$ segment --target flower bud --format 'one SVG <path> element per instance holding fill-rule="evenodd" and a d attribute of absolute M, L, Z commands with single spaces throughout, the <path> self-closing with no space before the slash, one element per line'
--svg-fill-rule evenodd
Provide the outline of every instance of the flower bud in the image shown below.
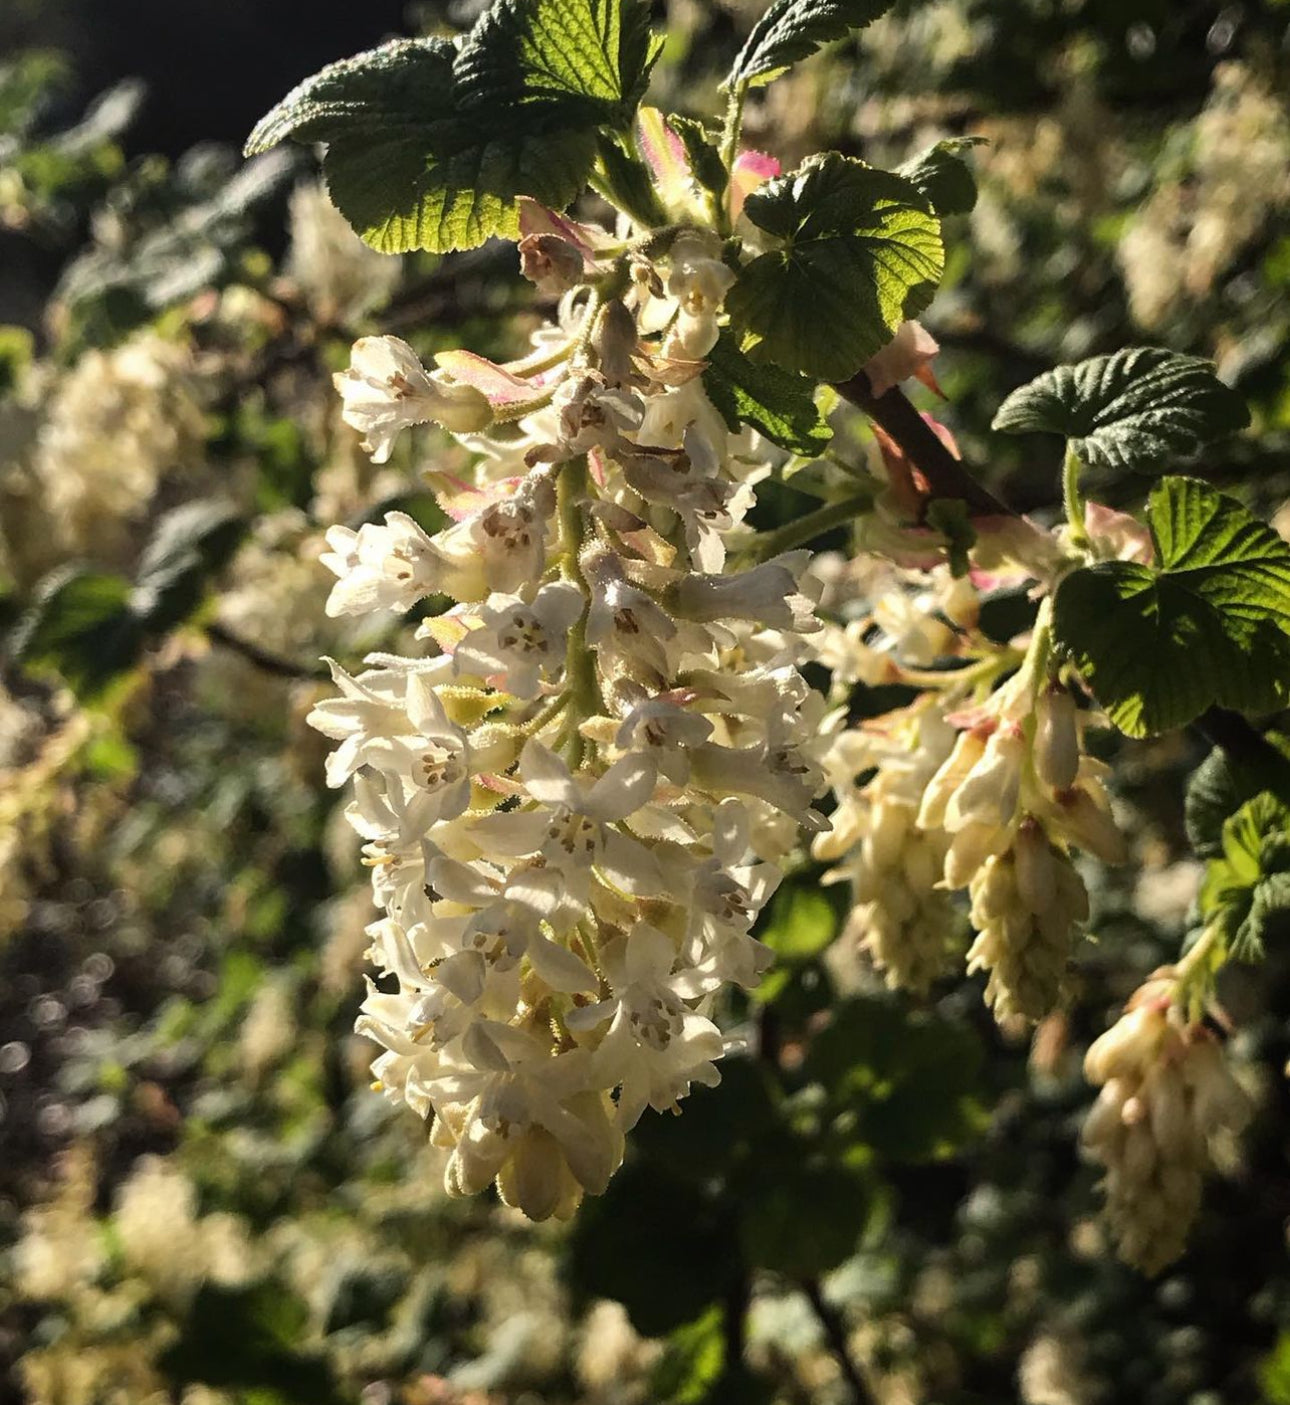
<path fill-rule="evenodd" d="M 1066 689 L 1054 686 L 1042 692 L 1037 702 L 1034 753 L 1036 770 L 1041 780 L 1055 791 L 1064 791 L 1074 784 L 1079 768 L 1079 740 L 1074 699 Z"/>
<path fill-rule="evenodd" d="M 527 234 L 518 244 L 522 276 L 536 285 L 539 291 L 550 296 L 557 296 L 576 286 L 583 278 L 585 266 L 583 253 L 567 240 L 556 234 Z"/>

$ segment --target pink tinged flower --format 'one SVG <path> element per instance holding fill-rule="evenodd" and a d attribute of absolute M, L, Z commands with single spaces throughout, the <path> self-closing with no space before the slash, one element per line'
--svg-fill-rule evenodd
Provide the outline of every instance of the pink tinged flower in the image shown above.
<path fill-rule="evenodd" d="M 485 397 L 472 387 L 429 375 L 408 343 L 392 336 L 362 338 L 353 345 L 350 369 L 335 375 L 334 382 L 343 402 L 342 419 L 364 435 L 364 444 L 377 464 L 388 461 L 397 434 L 412 425 L 434 421 L 455 432 L 469 433 L 483 429 L 493 420 L 492 411 Z"/>
<path fill-rule="evenodd" d="M 558 370 L 521 376 L 515 374 L 507 365 L 499 365 L 475 353 L 459 349 L 436 353 L 436 365 L 457 383 L 469 386 L 478 391 L 495 411 L 507 410 L 513 416 L 518 408 L 538 401 L 548 389 Z"/>
<path fill-rule="evenodd" d="M 939 352 L 939 343 L 915 320 L 907 320 L 901 324 L 892 340 L 871 358 L 863 368 L 873 395 L 877 398 L 909 378 L 915 378 L 939 395 L 940 389 L 931 370 L 931 360 Z"/>
<path fill-rule="evenodd" d="M 1149 529 L 1131 515 L 1122 513 L 1091 501 L 1085 507 L 1085 528 L 1100 559 L 1117 559 L 1151 565 L 1154 558 L 1154 547 Z"/>
<path fill-rule="evenodd" d="M 556 234 L 532 234 L 521 237 L 518 246 L 522 276 L 536 285 L 539 292 L 551 297 L 558 297 L 581 282 L 585 275 L 585 262 L 582 252 L 568 240 Z"/>
<path fill-rule="evenodd" d="M 763 183 L 780 175 L 782 170 L 781 164 L 776 158 L 754 150 L 743 150 L 736 159 L 732 171 L 728 199 L 729 210 L 732 223 L 740 218 L 747 197 Z"/>

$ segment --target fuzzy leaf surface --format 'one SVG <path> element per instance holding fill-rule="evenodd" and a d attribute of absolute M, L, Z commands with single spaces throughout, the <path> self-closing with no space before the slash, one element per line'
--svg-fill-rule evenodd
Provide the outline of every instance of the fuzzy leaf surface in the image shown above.
<path fill-rule="evenodd" d="M 297 87 L 258 124 L 246 146 L 249 155 L 288 138 L 329 143 L 323 166 L 332 198 L 367 243 L 388 254 L 421 248 L 436 252 L 477 246 L 493 235 L 518 236 L 518 197 L 525 194 L 552 208 L 564 208 L 582 188 L 594 162 L 598 129 L 625 127 L 642 94 L 659 48 L 649 34 L 647 9 L 636 0 L 498 0 L 459 45 L 440 39 L 398 40 L 326 68 Z"/>
<path fill-rule="evenodd" d="M 827 43 L 843 38 L 853 29 L 864 27 L 891 8 L 893 0 L 774 0 L 754 26 L 738 55 L 724 84 L 727 89 L 766 84 L 791 65 L 809 56 Z"/>
<path fill-rule="evenodd" d="M 1049 432 L 1064 435 L 1083 462 L 1091 467 L 1116 470 L 1149 468 L 1173 456 L 1191 455 L 1206 444 L 1242 429 L 1250 419 L 1243 399 L 1219 380 L 1210 361 L 1158 348 L 1142 347 L 1054 368 L 1006 397 L 994 418 L 993 429 L 1009 432 Z"/>
<path fill-rule="evenodd" d="M 744 350 L 754 361 L 767 362 L 821 380 L 842 381 L 854 374 L 893 337 L 903 321 L 918 314 L 930 303 L 945 266 L 939 223 L 925 197 L 907 179 L 830 152 L 777 179 L 769 181 L 746 199 L 745 212 L 750 220 L 782 243 L 745 266 L 725 302 L 733 324 L 744 336 Z"/>
<path fill-rule="evenodd" d="M 1237 502 L 1195 479 L 1166 477 L 1152 492 L 1148 514 L 1157 559 L 1153 565 L 1113 560 L 1071 573 L 1057 590 L 1054 612 L 1055 639 L 1079 667 L 1114 724 L 1130 736 L 1146 736 L 1188 723 L 1213 704 L 1253 713 L 1282 707 L 1290 696 L 1290 546 Z"/>
<path fill-rule="evenodd" d="M 832 437 L 832 431 L 822 417 L 814 398 L 814 384 L 810 379 L 772 365 L 755 363 L 740 350 L 735 339 L 725 330 L 708 356 L 708 367 L 703 376 L 707 394 L 734 433 L 743 422 L 751 425 L 775 444 L 803 457 L 819 456 Z"/>

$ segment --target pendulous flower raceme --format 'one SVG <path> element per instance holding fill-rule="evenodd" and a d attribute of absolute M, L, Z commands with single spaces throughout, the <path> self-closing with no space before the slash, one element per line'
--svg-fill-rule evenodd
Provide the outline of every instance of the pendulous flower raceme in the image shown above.
<path fill-rule="evenodd" d="M 434 419 L 484 456 L 473 484 L 430 474 L 450 524 L 431 534 L 406 515 L 328 532 L 329 615 L 409 610 L 430 595 L 455 602 L 420 626 L 428 657 L 377 656 L 356 676 L 332 664 L 339 695 L 316 706 L 309 720 L 335 743 L 327 781 L 356 787 L 347 815 L 361 836 L 383 918 L 371 926 L 371 956 L 383 980 L 370 986 L 358 1027 L 384 1047 L 373 1069 L 386 1095 L 433 1119 L 433 1140 L 449 1149 L 448 1189 L 469 1195 L 495 1181 L 503 1197 L 535 1218 L 571 1214 L 584 1192 L 600 1193 L 622 1158 L 624 1136 L 646 1108 L 673 1109 L 694 1083 L 713 1084 L 728 1042 L 711 1017 L 723 987 L 756 985 L 771 953 L 749 934 L 799 830 L 826 827 L 812 803 L 825 781 L 811 755 L 824 704 L 797 670 L 817 621 L 801 582 L 807 553 L 747 560 L 751 485 L 768 467 L 752 431 L 731 434 L 698 379 L 730 274 L 695 234 L 635 278 L 624 299 L 604 299 L 584 284 L 563 293 L 556 324 L 535 337 L 536 371 L 456 354 L 431 373 L 395 338 L 364 338 L 337 382 L 346 417 L 382 461 L 402 428 Z M 525 267 L 549 287 L 582 273 L 561 242 L 522 247 Z"/>
<path fill-rule="evenodd" d="M 309 718 L 334 744 L 326 780 L 354 791 L 346 815 L 361 837 L 381 918 L 368 928 L 376 970 L 357 1027 L 380 1045 L 375 1087 L 430 1120 L 453 1194 L 490 1186 L 532 1218 L 564 1217 L 608 1184 L 645 1109 L 674 1110 L 694 1085 L 713 1085 L 731 1041 L 716 1023 L 730 989 L 756 987 L 772 956 L 753 929 L 786 870 L 813 861 L 851 897 L 843 931 L 889 984 L 924 995 L 955 968 L 983 975 L 985 1001 L 1008 1030 L 1036 1025 L 1065 999 L 1075 938 L 1091 907 L 1076 857 L 1121 864 L 1128 848 L 1085 731 L 1109 718 L 1132 736 L 1183 724 L 1220 695 L 1215 684 L 1154 692 L 1137 658 L 1111 657 L 1089 633 L 1100 603 L 1139 610 L 1140 637 L 1158 638 L 1158 577 L 1195 564 L 1221 572 L 1231 541 L 1267 543 L 1194 480 L 1168 479 L 1151 528 L 1082 499 L 1080 451 L 1110 463 L 1188 446 L 1200 417 L 1165 413 L 1185 380 L 1221 430 L 1240 421 L 1209 369 L 1151 348 L 1060 369 L 1009 396 L 994 428 L 1066 434 L 1065 523 L 1054 531 L 1010 512 L 963 468 L 953 435 L 899 390 L 914 378 L 936 395 L 935 340 L 917 321 L 945 267 L 940 217 L 959 206 L 971 172 L 947 142 L 895 173 L 828 152 L 783 175 L 772 158 L 737 150 L 746 91 L 818 40 L 811 6 L 776 6 L 736 61 L 723 133 L 637 105 L 650 62 L 615 22 L 595 81 L 570 105 L 537 40 L 579 8 L 560 4 L 491 10 L 462 42 L 397 43 L 309 79 L 256 129 L 255 150 L 288 136 L 328 141 L 329 181 L 376 247 L 447 252 L 501 233 L 516 240 L 520 270 L 554 310 L 521 358 L 499 365 L 465 349 L 437 353 L 432 367 L 396 336 L 362 337 L 335 382 L 344 418 L 379 465 L 411 427 L 434 423 L 456 440 L 455 465 L 422 473 L 443 514 L 436 530 L 403 513 L 326 532 L 330 617 L 417 613 L 420 655 L 373 653 L 362 672 L 331 665 L 338 692 Z M 1152 995 L 1114 1057 L 1095 1044 L 1088 1073 L 1106 1086 L 1088 1145 L 1108 1167 L 1112 1217 L 1125 1256 L 1152 1268 L 1178 1247 L 1140 1203 L 1151 1196 L 1190 1219 L 1214 1129 L 1240 1121 L 1189 1004 Z M 439 72 L 450 50 L 453 93 L 480 124 L 478 163 L 457 147 L 469 125 L 404 114 L 431 146 L 416 191 L 378 192 L 354 159 L 385 132 L 370 92 L 392 73 Z M 509 190 L 507 171 L 566 202 L 578 141 L 540 174 L 528 133 L 492 128 L 495 79 L 557 148 L 566 121 L 600 126 L 588 182 L 617 213 L 611 231 Z M 1282 600 L 1253 602 L 1241 555 L 1230 578 L 1170 594 L 1170 610 L 1199 610 L 1177 639 L 1210 633 L 1215 611 L 1237 599 L 1229 643 L 1290 612 Z M 753 518 L 786 482 L 821 505 L 764 532 Z M 827 417 L 842 397 L 869 414 L 874 432 L 848 448 Z M 1011 594 L 1030 623 L 1010 639 L 984 627 L 992 594 Z M 841 529 L 850 554 L 838 561 L 805 550 Z M 501 185 L 467 192 L 452 184 L 476 163 Z M 1178 526 L 1218 522 L 1214 540 L 1194 551 Z M 885 687 L 900 689 L 897 707 L 872 706 Z"/>
<path fill-rule="evenodd" d="M 1086 1155 L 1103 1166 L 1109 1226 L 1122 1259 L 1153 1275 L 1181 1256 L 1200 1204 L 1204 1176 L 1216 1165 L 1216 1148 L 1243 1129 L 1251 1116 L 1251 1103 L 1228 1067 L 1218 1034 L 1192 1015 L 1186 993 L 1188 957 L 1179 966 L 1162 968 L 1136 991 L 1118 1022 L 1090 1046 L 1085 1061 L 1086 1076 L 1102 1089 L 1082 1129 Z M 1208 943 L 1203 936 L 1193 951 Z"/>

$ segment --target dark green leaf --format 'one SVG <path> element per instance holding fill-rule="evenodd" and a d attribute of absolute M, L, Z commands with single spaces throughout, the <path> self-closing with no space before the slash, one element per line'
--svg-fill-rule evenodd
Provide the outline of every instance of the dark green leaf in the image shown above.
<path fill-rule="evenodd" d="M 323 164 L 332 198 L 367 243 L 390 254 L 418 248 L 440 251 L 477 246 L 493 235 L 518 235 L 518 197 L 526 194 L 549 206 L 564 207 L 579 193 L 593 165 L 598 128 L 622 129 L 630 120 L 658 51 L 648 32 L 648 10 L 636 0 L 498 0 L 458 47 L 441 39 L 399 40 L 329 67 L 300 85 L 259 123 L 248 142 L 248 152 L 265 150 L 286 138 L 330 143 Z"/>
<path fill-rule="evenodd" d="M 977 1035 L 967 1026 L 923 1012 L 907 1012 L 890 998 L 856 998 L 836 1006 L 831 1023 L 816 1036 L 802 1069 L 803 1078 L 821 1084 L 830 1108 L 844 1119 L 835 1133 L 894 1161 L 919 1162 L 937 1159 L 953 1151 L 980 1130 L 982 1114 L 979 1100 L 982 1051 Z"/>
<path fill-rule="evenodd" d="M 1243 428 L 1250 420 L 1244 400 L 1220 381 L 1209 361 L 1158 348 L 1134 348 L 1067 366 L 1060 366 L 1013 392 L 1000 406 L 993 423 L 994 429 L 1011 432 L 1049 432 L 1064 435 L 1080 458 L 1091 467 L 1111 469 L 1146 468 L 1172 456 L 1193 454 L 1206 444 Z"/>
<path fill-rule="evenodd" d="M 977 196 L 977 184 L 967 154 L 974 146 L 986 144 L 984 138 L 960 137 L 941 140 L 896 169 L 896 173 L 908 180 L 927 198 L 938 216 L 966 214 L 975 207 Z"/>
<path fill-rule="evenodd" d="M 944 269 L 939 223 L 924 196 L 904 178 L 832 153 L 810 160 L 798 170 L 768 182 L 747 198 L 745 212 L 750 220 L 782 243 L 745 266 L 725 303 L 749 356 L 826 381 L 845 381 L 892 338 L 902 322 L 928 306 Z"/>
<path fill-rule="evenodd" d="M 74 567 L 63 568 L 45 579 L 38 589 L 32 607 L 16 627 L 12 653 L 22 663 L 55 670 L 82 700 L 93 700 L 112 682 L 137 664 L 143 648 L 143 628 L 130 606 L 131 586 L 121 576 Z"/>
<path fill-rule="evenodd" d="M 1271 528 L 1253 518 L 1239 503 L 1194 479 L 1164 478 L 1151 495 L 1149 518 L 1157 556 L 1153 566 L 1115 560 L 1072 573 L 1061 583 L 1055 600 L 1054 629 L 1057 642 L 1075 662 L 1113 722 L 1128 735 L 1144 736 L 1186 724 L 1214 703 L 1245 712 L 1270 711 L 1290 699 L 1290 548 Z"/>
<path fill-rule="evenodd" d="M 749 1264 L 796 1279 L 819 1277 L 853 1255 L 870 1217 L 874 1177 L 867 1169 L 832 1163 L 819 1157 L 807 1159 L 801 1147 L 786 1141 L 784 1150 L 791 1154 L 762 1166 L 753 1187 L 741 1197 L 740 1239 Z"/>
<path fill-rule="evenodd" d="M 1215 748 L 1195 771 L 1188 785 L 1186 796 L 1185 818 L 1188 840 L 1198 857 L 1209 859 L 1221 852 L 1223 824 L 1240 806 L 1265 789 L 1269 778 L 1259 764 L 1236 759 L 1220 748 Z M 1265 733 L 1265 740 L 1290 760 L 1290 741 L 1274 733 Z"/>
<path fill-rule="evenodd" d="M 759 86 L 770 81 L 787 67 L 813 53 L 826 43 L 842 38 L 850 31 L 867 25 L 890 8 L 894 0 L 774 0 L 751 31 L 725 81 L 725 87 L 734 89 L 747 85 Z"/>
<path fill-rule="evenodd" d="M 724 1298 L 734 1275 L 741 1272 L 733 1228 L 722 1208 L 696 1186 L 670 1174 L 656 1163 L 630 1162 L 617 1173 L 604 1195 L 587 1201 L 580 1210 L 568 1242 L 567 1271 L 574 1289 L 583 1297 L 609 1297 L 622 1302 L 638 1331 L 650 1337 L 663 1334 L 691 1321 Z"/>
<path fill-rule="evenodd" d="M 832 431 L 821 415 L 814 398 L 815 384 L 809 378 L 773 365 L 756 364 L 740 350 L 735 338 L 725 330 L 708 356 L 708 368 L 703 374 L 705 390 L 733 433 L 749 423 L 774 444 L 805 457 L 819 456 L 832 437 Z"/>
<path fill-rule="evenodd" d="M 226 564 L 244 535 L 246 525 L 235 508 L 225 502 L 197 501 L 177 507 L 160 518 L 141 558 L 131 603 L 133 609 L 150 630 L 163 631 L 174 627 L 192 614 L 204 595 L 208 578 Z"/>

